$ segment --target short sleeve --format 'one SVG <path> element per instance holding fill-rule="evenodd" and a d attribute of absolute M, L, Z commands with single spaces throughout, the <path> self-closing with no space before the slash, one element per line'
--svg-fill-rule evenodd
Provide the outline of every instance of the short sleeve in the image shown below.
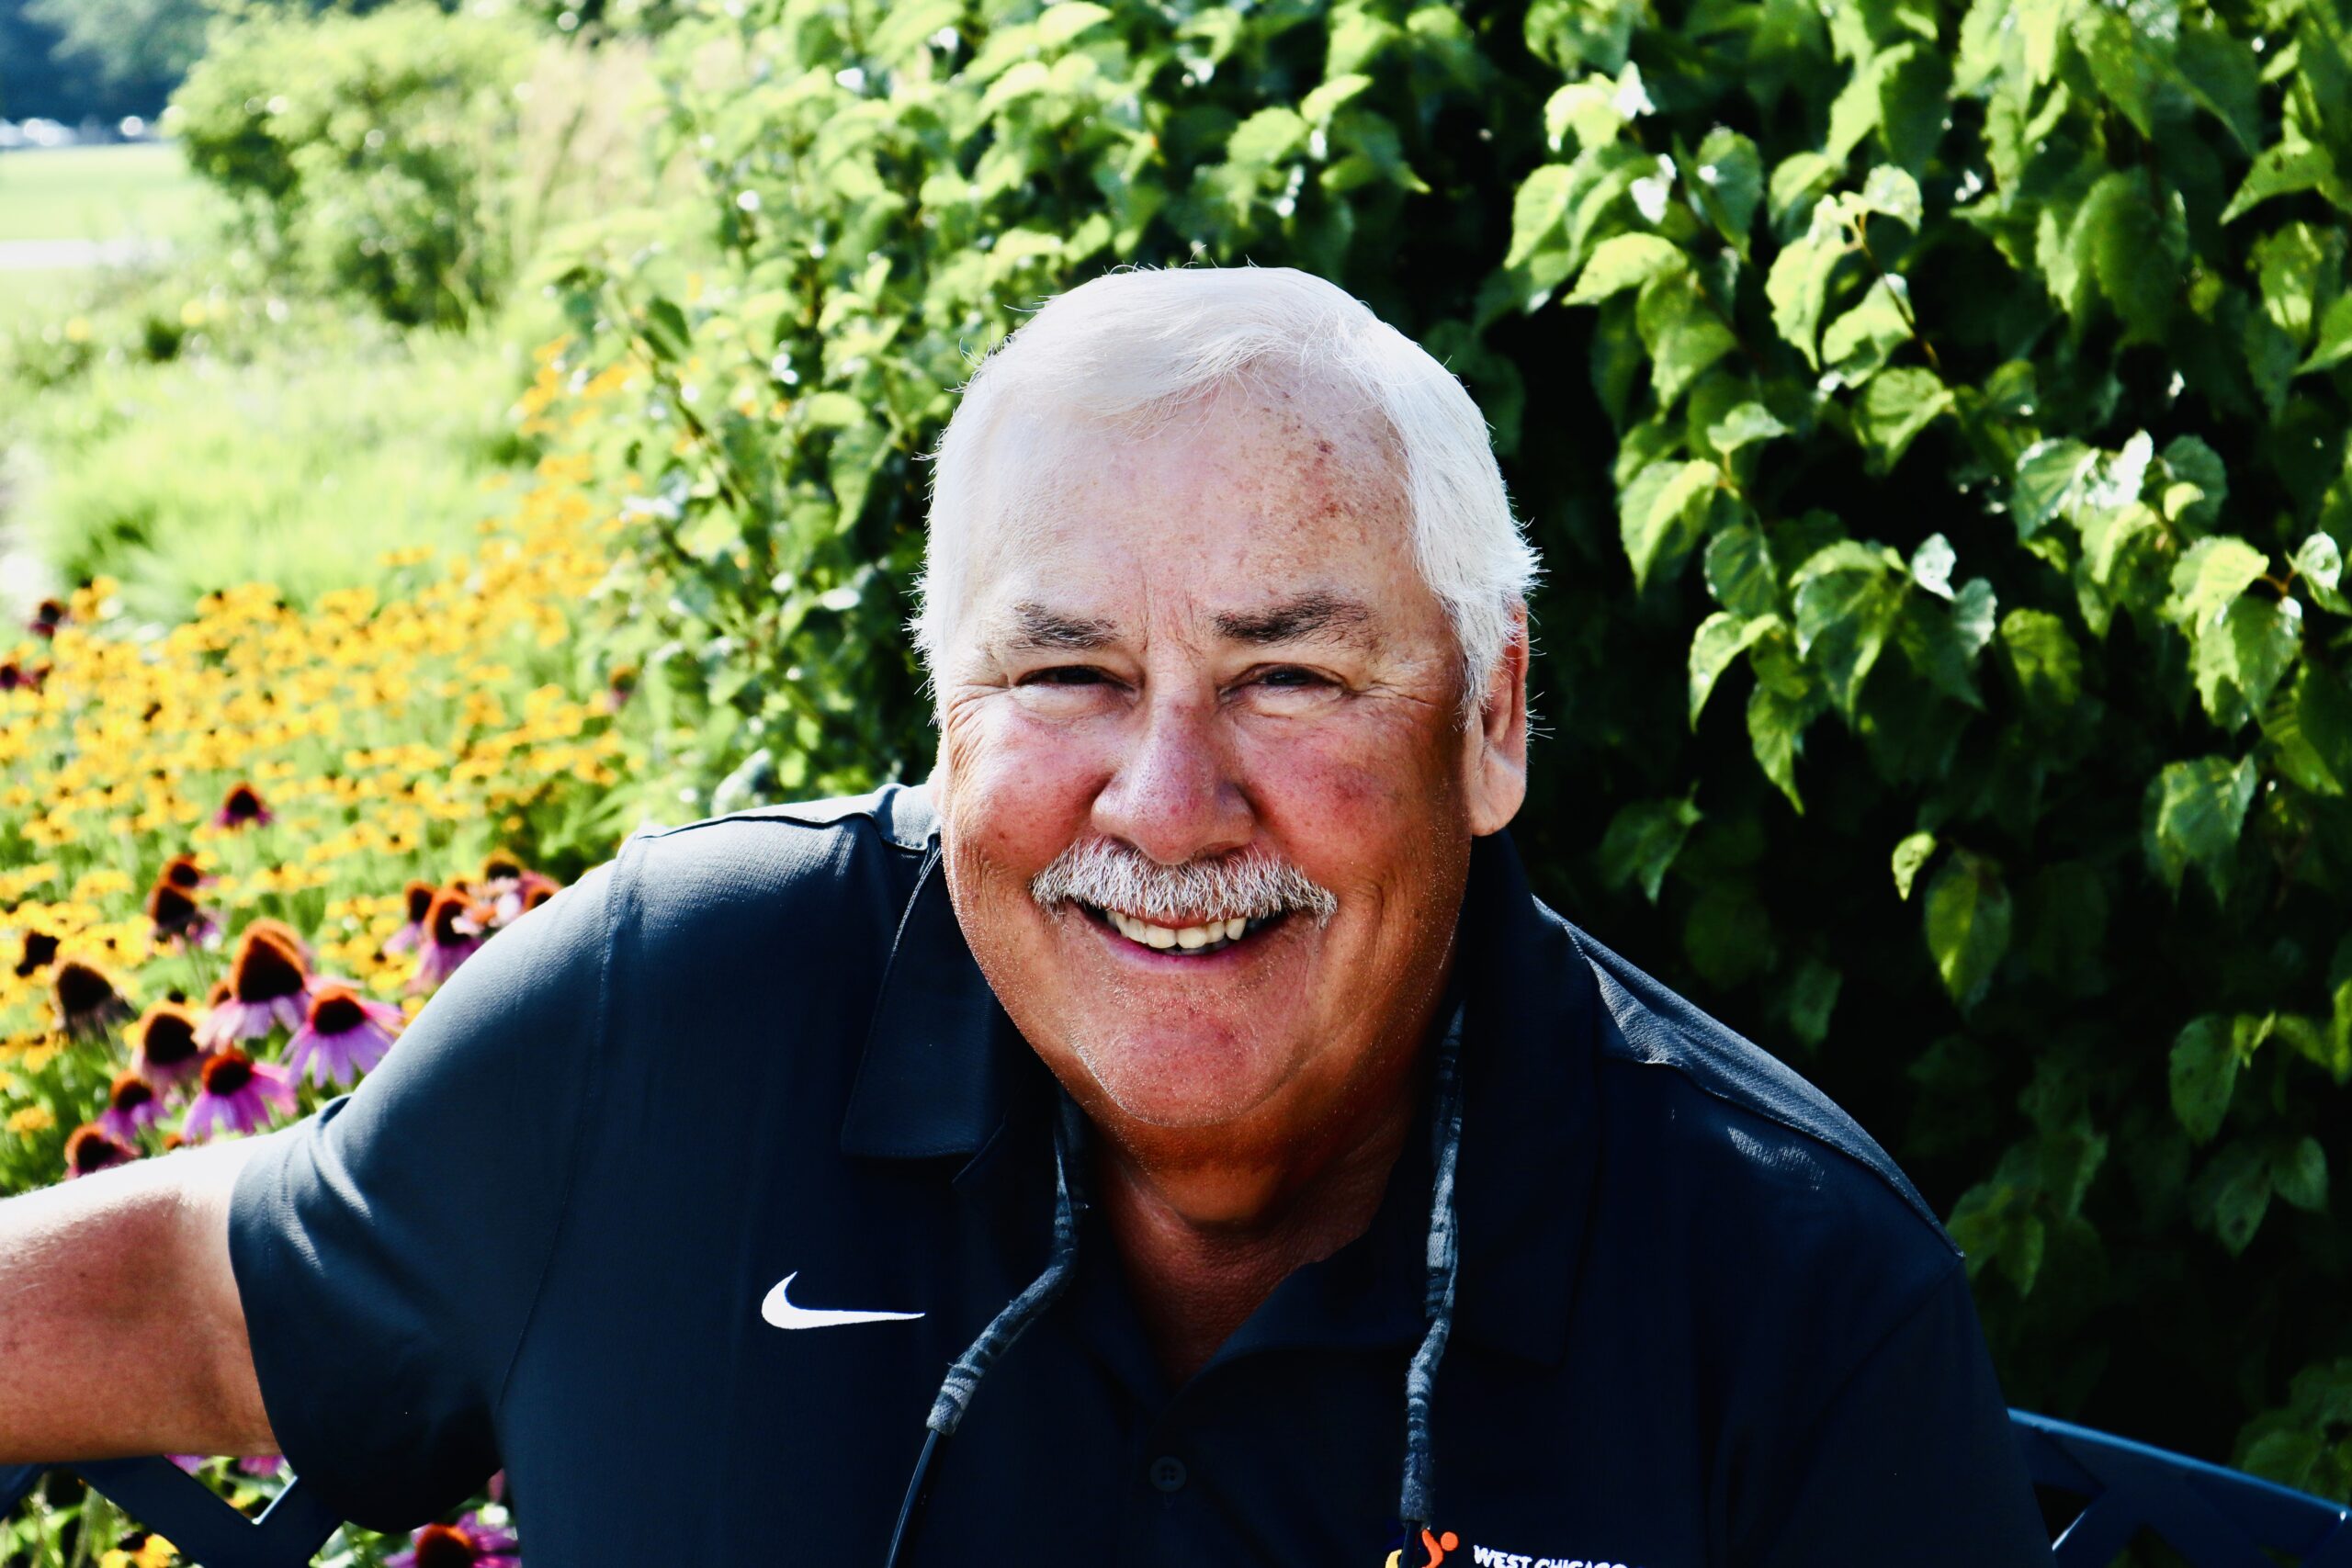
<path fill-rule="evenodd" d="M 1956 1263 L 1838 1384 L 1812 1430 L 1787 1433 L 1788 1447 L 1772 1466 L 1782 1483 L 1745 1561 L 1762 1568 L 1872 1568 L 1893 1561 L 1929 1568 L 2049 1568 L 2051 1547 L 1970 1296 L 1965 1269 Z"/>
<path fill-rule="evenodd" d="M 493 1414 L 559 1236 L 576 1148 L 591 1114 L 602 1055 L 615 866 L 603 866 L 492 937 L 431 998 L 375 1072 L 283 1134 L 260 1142 L 234 1184 L 229 1246 L 265 1407 L 292 1470 L 345 1517 L 373 1529 L 403 1529 L 438 1516 L 476 1491 L 499 1465 Z"/>

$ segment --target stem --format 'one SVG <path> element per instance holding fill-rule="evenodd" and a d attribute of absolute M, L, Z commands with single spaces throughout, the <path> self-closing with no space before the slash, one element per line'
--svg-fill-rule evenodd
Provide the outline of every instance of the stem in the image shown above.
<path fill-rule="evenodd" d="M 1913 339 L 1920 345 L 1930 366 L 1940 378 L 1943 375 L 1943 368 L 1936 350 L 1920 330 L 1904 290 L 1896 288 L 1869 245 L 1867 238 L 1867 213 L 1856 217 L 1855 231 L 1857 246 L 1880 283 L 1894 299 L 1898 311 Z"/>

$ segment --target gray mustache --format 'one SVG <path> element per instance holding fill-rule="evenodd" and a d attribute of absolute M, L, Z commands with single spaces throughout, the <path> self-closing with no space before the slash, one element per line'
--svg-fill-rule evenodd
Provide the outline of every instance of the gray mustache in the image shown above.
<path fill-rule="evenodd" d="M 1049 909 L 1072 901 L 1140 916 L 1158 923 L 1216 919 L 1259 919 L 1300 909 L 1326 923 L 1337 910 L 1337 897 L 1283 861 L 1257 853 L 1163 865 L 1130 846 L 1099 839 L 1071 845 L 1031 880 L 1032 898 Z"/>

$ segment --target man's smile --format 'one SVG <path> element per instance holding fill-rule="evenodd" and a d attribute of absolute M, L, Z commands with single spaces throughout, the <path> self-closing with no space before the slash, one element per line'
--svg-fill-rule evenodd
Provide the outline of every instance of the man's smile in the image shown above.
<path fill-rule="evenodd" d="M 1157 922 L 1138 915 L 1072 900 L 1091 919 L 1132 945 L 1182 957 L 1205 957 L 1231 949 L 1285 919 L 1289 912 L 1263 917 L 1205 918 L 1196 922 L 1173 925 Z"/>

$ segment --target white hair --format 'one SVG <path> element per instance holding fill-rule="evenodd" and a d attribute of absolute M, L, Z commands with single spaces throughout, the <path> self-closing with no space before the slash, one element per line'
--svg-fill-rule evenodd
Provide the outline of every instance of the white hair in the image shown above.
<path fill-rule="evenodd" d="M 1051 300 L 985 359 L 967 384 L 936 451 L 926 557 L 912 631 L 926 665 L 934 672 L 965 610 L 976 525 L 1006 510 L 989 481 L 1008 414 L 1144 429 L 1226 384 L 1265 371 L 1356 394 L 1390 427 L 1405 477 L 1415 559 L 1423 579 L 1445 609 L 1461 653 L 1465 711 L 1475 713 L 1540 566 L 1512 512 L 1482 413 L 1461 383 L 1424 350 L 1334 284 L 1290 267 L 1129 270 L 1104 275 Z"/>

